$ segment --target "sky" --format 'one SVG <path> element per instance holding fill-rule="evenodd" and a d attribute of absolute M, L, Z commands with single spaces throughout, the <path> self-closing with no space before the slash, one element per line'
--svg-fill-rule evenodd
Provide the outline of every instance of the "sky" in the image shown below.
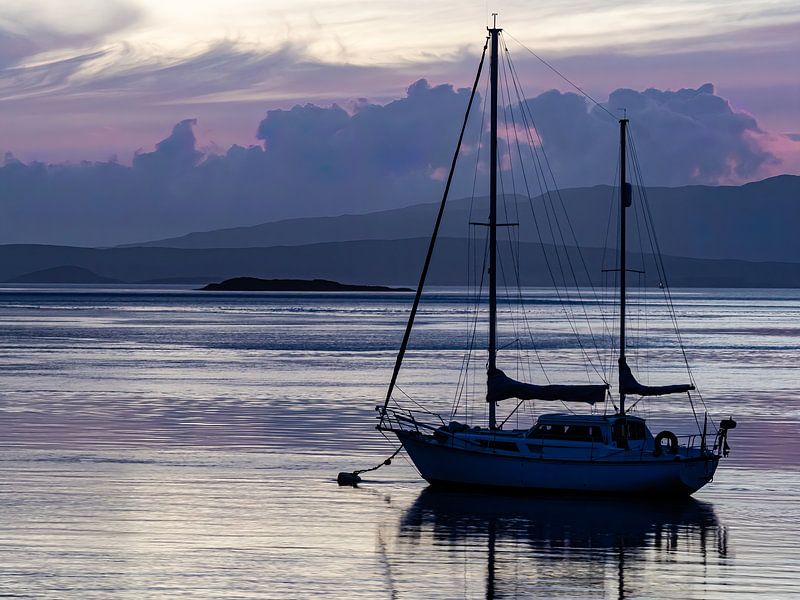
<path fill-rule="evenodd" d="M 649 0 L 625 1 L 593 0 L 466 2 L 296 0 L 290 3 L 267 0 L 172 0 L 5 0 L 0 7 L 0 152 L 15 169 L 40 161 L 49 165 L 39 182 L 29 168 L 25 179 L 17 171 L 0 192 L 0 202 L 11 193 L 31 211 L 42 195 L 53 194 L 56 176 L 81 181 L 78 190 L 62 186 L 66 202 L 85 203 L 98 169 L 124 167 L 140 174 L 164 158 L 174 190 L 185 183 L 186 169 L 233 172 L 248 182 L 241 201 L 256 206 L 259 193 L 265 210 L 234 210 L 239 220 L 366 210 L 433 199 L 455 135 L 449 123 L 459 119 L 483 43 L 490 13 L 497 11 L 527 95 L 540 111 L 542 124 L 586 125 L 571 137 L 543 131 L 545 146 L 562 159 L 562 184 L 582 185 L 607 181 L 608 169 L 578 153 L 606 130 L 594 128 L 591 105 L 529 52 L 531 48 L 612 112 L 628 105 L 647 141 L 675 149 L 651 149 L 652 184 L 736 184 L 782 173 L 800 173 L 800 5 L 791 0 Z M 274 175 L 268 182 L 238 163 L 248 160 Z M 374 177 L 331 175 L 330 169 L 350 171 L 372 168 Z M 352 202 L 354 190 L 372 189 L 374 203 Z M 151 203 L 169 204 L 175 195 L 162 189 Z M 328 198 L 297 203 L 292 200 L 302 194 Z M 389 136 L 408 133 L 398 151 Z M 103 198 L 121 207 L 135 198 Z M 299 185 L 289 181 L 290 175 L 311 180 Z M 264 155 L 244 157 L 251 146 Z M 387 172 L 395 181 L 381 191 Z M 136 183 L 142 191 L 147 178 L 143 174 Z M 360 156 L 357 164 L 345 154 Z"/>

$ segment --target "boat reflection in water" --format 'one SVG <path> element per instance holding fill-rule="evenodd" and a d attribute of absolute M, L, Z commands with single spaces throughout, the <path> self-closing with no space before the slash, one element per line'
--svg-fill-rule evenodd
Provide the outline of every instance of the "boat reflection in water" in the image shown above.
<path fill-rule="evenodd" d="M 404 514 L 400 526 L 400 545 L 410 544 L 421 557 L 437 560 L 421 550 L 471 553 L 478 563 L 465 559 L 467 567 L 473 574 L 480 563 L 486 564 L 485 594 L 487 598 L 518 595 L 548 597 L 631 597 L 680 596 L 684 588 L 690 597 L 698 592 L 705 598 L 716 594 L 705 585 L 727 561 L 728 543 L 726 529 L 719 522 L 711 505 L 691 498 L 671 499 L 665 501 L 571 496 L 518 496 L 486 495 L 427 488 Z M 463 596 L 473 596 L 476 591 L 465 586 Z"/>

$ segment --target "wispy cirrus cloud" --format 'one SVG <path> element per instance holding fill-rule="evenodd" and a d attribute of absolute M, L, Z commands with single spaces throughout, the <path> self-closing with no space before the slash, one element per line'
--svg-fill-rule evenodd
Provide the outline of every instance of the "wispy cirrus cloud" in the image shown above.
<path fill-rule="evenodd" d="M 143 15 L 142 10 L 129 0 L 60 0 L 56 3 L 45 0 L 6 0 L 0 9 L 0 68 L 16 67 L 27 60 L 42 57 L 45 62 L 49 62 L 47 55 L 61 54 L 61 60 L 73 58 L 83 50 L 95 48 L 108 40 L 109 36 L 120 33 L 140 21 Z"/>

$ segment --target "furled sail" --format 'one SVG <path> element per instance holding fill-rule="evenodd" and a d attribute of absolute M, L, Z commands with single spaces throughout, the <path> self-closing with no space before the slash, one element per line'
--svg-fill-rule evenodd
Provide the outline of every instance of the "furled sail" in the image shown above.
<path fill-rule="evenodd" d="M 608 385 L 537 385 L 520 382 L 508 377 L 501 369 L 496 369 L 488 374 L 487 395 L 487 402 L 496 402 L 506 399 L 514 398 L 522 400 L 554 400 L 584 402 L 591 404 L 600 403 L 604 401 Z"/>
<path fill-rule="evenodd" d="M 686 392 L 695 389 L 694 385 L 688 384 L 684 384 L 660 386 L 647 386 L 642 384 L 637 381 L 624 358 L 619 358 L 620 385 L 620 393 L 625 394 L 632 394 L 642 396 L 655 396 Z"/>

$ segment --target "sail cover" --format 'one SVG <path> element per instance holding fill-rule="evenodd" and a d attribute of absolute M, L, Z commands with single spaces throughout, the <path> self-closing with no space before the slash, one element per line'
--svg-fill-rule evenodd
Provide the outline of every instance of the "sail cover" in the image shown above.
<path fill-rule="evenodd" d="M 620 385 L 620 393 L 627 394 L 632 394 L 642 396 L 655 396 L 686 392 L 695 389 L 694 385 L 688 384 L 684 384 L 660 386 L 647 386 L 642 384 L 637 381 L 626 361 L 622 357 L 619 361 Z"/>
<path fill-rule="evenodd" d="M 537 385 L 520 382 L 508 377 L 501 369 L 496 369 L 488 374 L 487 397 L 487 402 L 496 402 L 506 399 L 514 398 L 522 400 L 555 400 L 581 402 L 592 404 L 603 402 L 608 385 Z"/>

